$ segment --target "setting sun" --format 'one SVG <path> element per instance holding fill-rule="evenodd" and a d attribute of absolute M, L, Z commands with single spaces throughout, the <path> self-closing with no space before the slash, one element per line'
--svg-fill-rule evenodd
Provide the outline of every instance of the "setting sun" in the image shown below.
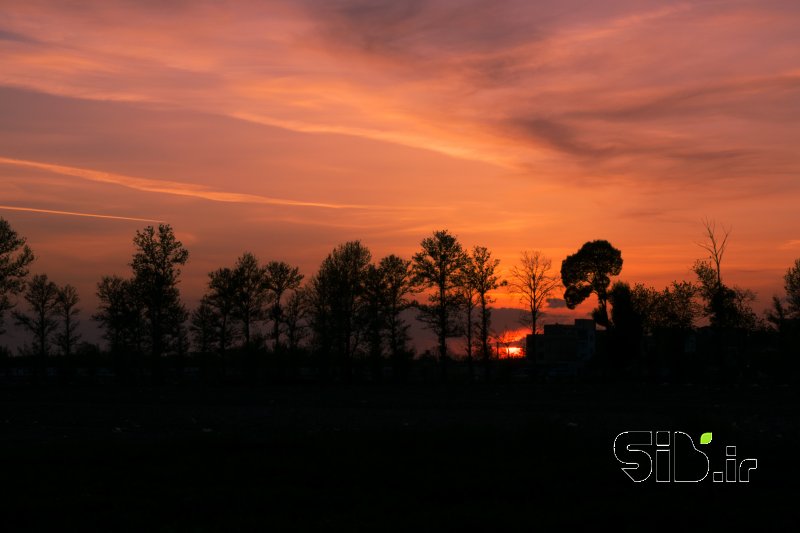
<path fill-rule="evenodd" d="M 500 359 L 507 358 L 511 359 L 516 358 L 520 358 L 524 356 L 524 352 L 522 348 L 514 346 L 508 347 L 500 347 Z"/>

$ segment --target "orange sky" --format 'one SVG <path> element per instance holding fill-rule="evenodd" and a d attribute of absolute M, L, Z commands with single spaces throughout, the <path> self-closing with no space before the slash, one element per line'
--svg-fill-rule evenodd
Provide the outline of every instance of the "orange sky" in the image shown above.
<path fill-rule="evenodd" d="M 378 257 L 393 252 L 409 257 L 432 229 L 449 228 L 467 245 L 485 244 L 509 267 L 522 249 L 540 249 L 553 258 L 555 267 L 586 240 L 606 238 L 623 251 L 622 278 L 662 287 L 673 279 L 690 279 L 706 217 L 733 228 L 723 272 L 728 281 L 757 291 L 759 311 L 780 287 L 782 274 L 799 255 L 800 139 L 800 6 L 793 2 L 501 2 L 493 1 L 167 2 L 110 1 L 73 3 L 0 0 L 0 214 L 27 238 L 39 257 L 33 270 L 79 287 L 87 309 L 94 305 L 93 288 L 102 274 L 126 272 L 133 232 L 151 220 L 170 222 L 192 254 L 181 286 L 190 305 L 201 295 L 208 270 L 231 263 L 244 250 L 298 264 L 308 276 L 336 243 L 360 238 Z"/>

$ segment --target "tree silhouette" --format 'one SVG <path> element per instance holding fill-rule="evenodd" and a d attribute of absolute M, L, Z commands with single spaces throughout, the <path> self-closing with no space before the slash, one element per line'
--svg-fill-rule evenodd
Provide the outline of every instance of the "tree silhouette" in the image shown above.
<path fill-rule="evenodd" d="M 234 292 L 235 296 L 233 311 L 236 318 L 241 322 L 245 345 L 248 350 L 251 346 L 251 332 L 253 324 L 264 319 L 266 310 L 266 306 L 269 300 L 269 294 L 266 282 L 266 270 L 260 266 L 256 257 L 251 252 L 245 252 L 237 261 L 233 273 Z"/>
<path fill-rule="evenodd" d="M 794 266 L 788 269 L 784 278 L 785 283 L 787 306 L 783 298 L 776 295 L 772 296 L 772 307 L 765 311 L 766 322 L 773 324 L 773 330 L 777 336 L 777 343 L 780 353 L 783 357 L 782 364 L 778 365 L 784 375 L 790 375 L 796 373 L 797 365 L 796 357 L 800 343 L 800 314 L 792 304 L 792 294 L 793 284 L 796 280 L 795 276 L 800 276 L 800 260 L 797 260 Z"/>
<path fill-rule="evenodd" d="M 717 235 L 715 223 L 705 219 L 704 224 L 706 232 L 707 242 L 698 243 L 698 245 L 709 253 L 708 259 L 697 260 L 692 268 L 698 278 L 703 296 L 707 303 L 706 312 L 713 326 L 722 327 L 731 327 L 735 321 L 735 313 L 734 302 L 736 295 L 734 290 L 727 287 L 722 283 L 721 268 L 722 259 L 726 250 L 730 229 L 724 228 L 721 236 Z"/>
<path fill-rule="evenodd" d="M 458 274 L 463 268 L 467 260 L 467 255 L 455 236 L 443 229 L 435 232 L 421 242 L 422 250 L 414 255 L 412 270 L 416 285 L 424 289 L 435 289 L 429 297 L 429 305 L 420 305 L 420 319 L 436 334 L 438 342 L 439 360 L 443 363 L 442 370 L 444 376 L 447 353 L 447 338 L 457 335 L 458 327 L 453 321 L 453 317 L 459 306 L 459 299 L 455 293 L 458 281 Z"/>
<path fill-rule="evenodd" d="M 173 351 L 178 357 L 178 364 L 182 366 L 184 358 L 189 354 L 191 348 L 190 335 L 190 328 L 188 327 L 186 322 L 189 318 L 189 314 L 185 307 L 181 307 L 181 311 L 183 316 L 183 319 L 177 323 L 177 327 L 174 336 L 174 340 L 172 346 Z"/>
<path fill-rule="evenodd" d="M 476 344 L 474 340 L 477 325 L 475 321 L 474 316 L 478 304 L 477 300 L 476 275 L 476 266 L 472 257 L 467 253 L 463 267 L 456 273 L 455 290 L 463 315 L 464 322 L 461 330 L 464 336 L 465 342 L 466 358 L 470 365 L 470 372 L 472 373 L 473 350 Z"/>
<path fill-rule="evenodd" d="M 632 297 L 635 305 L 643 317 L 643 326 L 645 333 L 687 331 L 691 330 L 701 313 L 700 307 L 697 301 L 698 289 L 694 284 L 684 281 L 673 281 L 671 285 L 660 291 L 637 283 L 632 290 Z"/>
<path fill-rule="evenodd" d="M 608 288 L 610 284 L 610 276 L 619 275 L 623 262 L 620 251 L 613 247 L 607 240 L 595 240 L 584 244 L 577 253 L 569 256 L 562 262 L 561 269 L 562 282 L 565 288 L 564 298 L 569 309 L 573 309 L 593 293 L 597 296 L 598 306 L 593 313 L 593 317 L 598 324 L 608 327 L 610 323 L 607 310 Z"/>
<path fill-rule="evenodd" d="M 783 333 L 788 322 L 788 309 L 784 304 L 782 299 L 776 295 L 773 295 L 771 303 L 772 303 L 771 308 L 767 309 L 765 312 L 767 322 L 772 323 L 778 332 Z"/>
<path fill-rule="evenodd" d="M 700 284 L 700 293 L 706 303 L 705 312 L 713 327 L 725 329 L 738 329 L 753 330 L 758 326 L 758 319 L 749 304 L 755 300 L 755 296 L 751 291 L 735 287 L 729 287 L 723 283 L 721 272 L 722 260 L 727 247 L 730 229 L 724 229 L 721 236 L 717 235 L 715 222 L 704 221 L 707 241 L 697 244 L 709 253 L 708 258 L 696 261 L 693 268 Z"/>
<path fill-rule="evenodd" d="M 479 328 L 479 337 L 482 358 L 487 362 L 490 357 L 490 350 L 489 341 L 491 318 L 491 310 L 488 305 L 495 301 L 489 296 L 489 292 L 507 284 L 496 274 L 496 270 L 500 263 L 499 259 L 492 259 L 491 252 L 484 246 L 475 246 L 472 251 L 471 260 L 472 267 L 470 272 L 472 283 L 477 295 L 480 315 Z"/>
<path fill-rule="evenodd" d="M 643 326 L 645 331 L 650 333 L 653 339 L 656 350 L 666 354 L 669 358 L 670 362 L 677 371 L 682 367 L 682 359 L 681 354 L 686 350 L 686 341 L 697 320 L 702 314 L 702 307 L 697 300 L 698 292 L 698 287 L 690 282 L 682 281 L 673 281 L 671 285 L 659 292 L 652 289 L 645 290 L 643 285 L 637 285 L 634 289 L 634 300 L 640 308 L 645 309 Z"/>
<path fill-rule="evenodd" d="M 25 279 L 28 274 L 28 266 L 34 259 L 34 255 L 26 243 L 26 239 L 18 235 L 4 218 L 0 217 L 0 334 L 5 332 L 3 327 L 5 312 L 13 308 L 13 303 L 10 297 L 15 296 L 25 288 Z"/>
<path fill-rule="evenodd" d="M 156 230 L 153 226 L 147 226 L 143 231 L 137 231 L 133 241 L 136 248 L 131 265 L 133 272 L 133 281 L 134 287 L 141 301 L 148 333 L 151 353 L 156 360 L 163 354 L 169 340 L 177 338 L 179 327 L 187 318 L 188 314 L 181 303 L 178 287 L 181 266 L 187 262 L 189 253 L 176 238 L 170 224 L 160 224 Z"/>
<path fill-rule="evenodd" d="M 265 281 L 267 290 L 271 293 L 272 305 L 270 309 L 270 318 L 273 323 L 272 339 L 273 341 L 273 349 L 276 353 L 279 350 L 281 327 L 284 321 L 282 302 L 284 294 L 288 291 L 292 291 L 298 288 L 304 276 L 299 273 L 299 268 L 291 266 L 285 262 L 271 261 L 265 266 Z"/>
<path fill-rule="evenodd" d="M 530 313 L 522 319 L 522 323 L 531 327 L 532 340 L 530 351 L 527 355 L 530 359 L 535 358 L 537 325 L 544 305 L 553 292 L 561 283 L 558 277 L 550 273 L 552 266 L 551 260 L 538 251 L 522 251 L 519 265 L 515 265 L 511 271 L 511 277 L 510 288 L 512 292 L 518 294 L 520 302 L 524 304 Z"/>
<path fill-rule="evenodd" d="M 190 318 L 190 328 L 195 345 L 198 350 L 201 354 L 207 354 L 213 351 L 220 337 L 218 330 L 220 329 L 220 320 L 215 308 L 210 302 L 210 298 L 207 294 L 201 300 L 199 304 L 192 312 Z"/>
<path fill-rule="evenodd" d="M 350 241 L 336 247 L 323 261 L 316 276 L 310 282 L 310 297 L 312 308 L 312 321 L 317 349 L 324 355 L 331 355 L 349 370 L 349 366 L 359 347 L 362 339 L 362 325 L 359 321 L 364 287 L 365 276 L 371 257 L 370 251 L 358 241 Z M 345 375 L 349 380 L 349 372 Z"/>
<path fill-rule="evenodd" d="M 639 283 L 631 287 L 627 282 L 617 281 L 610 287 L 608 300 L 611 305 L 611 327 L 608 336 L 608 347 L 607 352 L 610 362 L 619 367 L 631 362 L 639 361 L 645 345 L 643 341 L 647 335 L 655 342 L 647 344 L 649 353 L 649 347 L 654 347 L 657 354 L 667 357 L 671 364 L 679 365 L 685 346 L 686 339 L 701 311 L 700 306 L 696 299 L 698 288 L 691 283 L 675 281 L 663 290 L 657 290 Z"/>
<path fill-rule="evenodd" d="M 510 357 L 510 351 L 511 345 L 515 340 L 512 332 L 505 329 L 499 332 L 496 332 L 492 335 L 492 339 L 495 345 L 495 353 L 498 358 L 500 358 L 502 353 L 501 347 L 505 349 L 505 353 L 507 357 Z"/>
<path fill-rule="evenodd" d="M 292 292 L 289 297 L 284 308 L 283 317 L 285 328 L 286 345 L 289 353 L 294 353 L 299 349 L 308 329 L 309 305 L 308 291 L 304 287 L 299 287 Z"/>
<path fill-rule="evenodd" d="M 407 296 L 411 289 L 411 283 L 409 277 L 409 262 L 394 255 L 390 255 L 381 259 L 377 264 L 368 264 L 363 271 L 362 285 L 357 312 L 359 316 L 358 323 L 364 330 L 367 352 L 375 379 L 381 379 L 382 360 L 386 352 L 387 345 L 396 371 L 401 372 L 402 360 L 408 353 L 406 346 L 408 327 L 400 317 L 400 313 L 410 305 Z"/>
<path fill-rule="evenodd" d="M 617 281 L 612 286 L 608 294 L 608 299 L 612 306 L 611 317 L 612 329 L 611 348 L 609 352 L 613 361 L 620 365 L 626 363 L 640 355 L 641 345 L 644 332 L 644 311 L 635 299 L 629 283 Z"/>
<path fill-rule="evenodd" d="M 385 312 L 386 286 L 385 272 L 373 264 L 368 264 L 364 273 L 362 299 L 363 305 L 360 306 L 361 318 L 365 327 L 366 339 L 368 350 L 368 355 L 371 363 L 373 374 L 377 380 L 380 376 L 380 365 L 383 354 L 384 340 L 383 336 L 387 322 Z"/>
<path fill-rule="evenodd" d="M 408 298 L 413 288 L 410 272 L 411 262 L 392 254 L 381 259 L 379 266 L 384 282 L 384 307 L 383 311 L 387 333 L 390 356 L 395 363 L 395 369 L 399 372 L 408 353 L 407 344 L 408 336 L 407 332 L 409 327 L 401 317 L 401 313 L 410 307 L 411 302 Z"/>
<path fill-rule="evenodd" d="M 23 295 L 28 304 L 28 314 L 16 311 L 13 314 L 17 325 L 21 326 L 33 335 L 33 351 L 40 361 L 40 370 L 43 374 L 45 366 L 45 360 L 49 352 L 50 338 L 58 327 L 57 310 L 58 287 L 44 274 L 34 275 Z"/>
<path fill-rule="evenodd" d="M 784 287 L 786 292 L 788 303 L 788 313 L 795 318 L 800 318 L 800 258 L 795 261 L 793 266 L 788 269 L 784 277 L 785 284 Z"/>
<path fill-rule="evenodd" d="M 233 269 L 225 267 L 209 273 L 208 293 L 205 298 L 206 303 L 212 308 L 216 316 L 218 339 L 217 343 L 220 353 L 224 356 L 228 348 L 235 339 L 236 332 L 232 326 L 232 321 L 237 301 L 237 291 L 235 275 Z"/>
<path fill-rule="evenodd" d="M 59 288 L 56 300 L 56 312 L 61 323 L 61 332 L 56 335 L 56 344 L 60 347 L 62 354 L 66 357 L 70 357 L 81 336 L 77 331 L 79 325 L 78 316 L 80 310 L 76 307 L 79 301 L 77 290 L 72 286 L 68 284 Z"/>
<path fill-rule="evenodd" d="M 707 279 L 709 285 L 714 285 L 718 288 L 722 288 L 721 266 L 722 260 L 727 247 L 727 243 L 730 233 L 730 228 L 723 228 L 722 235 L 718 236 L 716 230 L 716 222 L 705 219 L 704 224 L 706 232 L 707 242 L 698 243 L 698 245 L 709 253 L 709 260 L 706 264 L 712 271 L 715 276 L 715 280 Z"/>
<path fill-rule="evenodd" d="M 141 354 L 145 326 L 144 313 L 138 293 L 132 280 L 127 280 L 117 276 L 104 276 L 98 284 L 96 293 L 99 301 L 99 308 L 92 318 L 99 323 L 104 332 L 104 338 L 109 342 L 111 351 L 126 359 L 131 353 Z"/>

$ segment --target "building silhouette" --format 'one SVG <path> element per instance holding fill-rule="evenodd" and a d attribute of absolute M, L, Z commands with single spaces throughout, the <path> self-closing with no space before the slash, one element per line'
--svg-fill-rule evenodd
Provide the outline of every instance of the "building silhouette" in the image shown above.
<path fill-rule="evenodd" d="M 576 319 L 573 324 L 550 324 L 543 326 L 543 334 L 537 334 L 534 345 L 533 335 L 526 335 L 526 353 L 530 353 L 535 350 L 535 356 L 534 360 L 537 366 L 546 373 L 576 375 L 584 365 L 595 356 L 597 344 L 597 333 L 595 321 L 590 319 Z"/>

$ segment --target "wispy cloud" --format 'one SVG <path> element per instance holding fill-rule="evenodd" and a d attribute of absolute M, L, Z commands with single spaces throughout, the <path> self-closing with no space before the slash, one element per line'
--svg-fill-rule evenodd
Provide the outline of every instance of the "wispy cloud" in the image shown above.
<path fill-rule="evenodd" d="M 240 203 L 296 207 L 310 207 L 328 209 L 366 209 L 371 206 L 302 201 L 269 197 L 259 195 L 221 191 L 186 182 L 156 180 L 88 169 L 40 162 L 0 157 L 0 164 L 4 164 L 37 169 L 91 181 L 112 184 L 146 192 L 192 197 L 215 202 Z"/>
<path fill-rule="evenodd" d="M 4 23 L 0 83 L 81 98 L 137 101 L 214 113 L 303 132 L 338 133 L 428 149 L 463 159 L 490 162 L 506 168 L 536 169 L 536 180 L 561 181 L 571 164 L 574 174 L 630 175 L 629 180 L 705 181 L 736 172 L 775 177 L 775 162 L 794 152 L 790 141 L 798 113 L 797 32 L 800 10 L 792 4 L 699 2 L 678 3 L 609 1 L 597 6 L 579 2 L 364 0 L 246 3 L 231 7 L 200 0 L 173 10 L 110 0 L 82 8 L 15 4 Z M 720 154 L 748 154 L 747 166 L 736 158 L 720 158 Z"/>
<path fill-rule="evenodd" d="M 669 278 L 647 280 L 659 286 L 684 272 L 664 272 L 664 264 L 692 264 L 699 217 L 710 214 L 743 228 L 741 250 L 769 243 L 758 264 L 785 265 L 798 249 L 795 230 L 800 164 L 796 141 L 800 135 L 799 2 L 664 2 L 659 0 L 553 1 L 501 0 L 280 0 L 226 3 L 209 0 L 176 3 L 100 0 L 81 3 L 5 2 L 0 33 L 0 88 L 0 110 L 0 147 L 15 176 L 0 181 L 3 203 L 93 211 L 96 204 L 114 212 L 149 213 L 168 211 L 178 197 L 197 199 L 169 216 L 218 247 L 234 247 L 248 239 L 264 239 L 272 253 L 293 256 L 302 237 L 305 253 L 348 238 L 373 237 L 392 251 L 441 226 L 510 254 L 521 245 L 545 249 L 555 260 L 592 236 L 608 238 L 625 250 L 625 274 L 642 279 L 644 269 Z M 645 242 L 673 255 L 668 260 L 642 247 Z M 120 195 L 116 186 L 152 194 Z"/>
<path fill-rule="evenodd" d="M 16 206 L 0 205 L 0 210 L 5 210 L 27 212 L 54 215 L 59 215 L 83 217 L 126 221 L 151 222 L 160 223 L 165 221 L 160 220 L 144 218 L 131 217 L 99 214 L 57 210 L 28 207 Z"/>

